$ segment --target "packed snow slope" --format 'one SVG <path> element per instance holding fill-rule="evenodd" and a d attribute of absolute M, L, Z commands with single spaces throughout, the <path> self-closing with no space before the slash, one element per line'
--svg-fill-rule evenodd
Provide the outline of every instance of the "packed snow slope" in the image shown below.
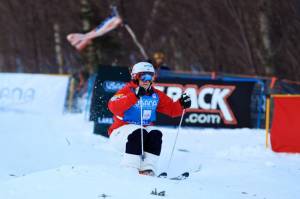
<path fill-rule="evenodd" d="M 119 166 L 120 154 L 110 146 L 108 139 L 92 134 L 93 125 L 83 119 L 83 115 L 45 116 L 27 115 L 19 113 L 0 113 L 0 199 L 97 199 L 101 198 L 122 199 L 145 199 L 150 198 L 193 199 L 242 199 L 246 198 L 263 199 L 296 199 L 300 197 L 300 156 L 296 154 L 277 154 L 265 148 L 264 130 L 239 129 L 235 130 L 192 129 L 185 128 L 180 131 L 173 159 L 168 170 L 170 176 L 175 175 L 183 171 L 191 171 L 190 177 L 182 181 L 175 181 L 137 175 L 123 170 Z M 167 169 L 170 154 L 177 130 L 173 128 L 163 128 L 164 133 L 162 154 L 158 166 L 160 172 Z M 150 193 L 156 189 L 158 193 L 165 190 L 166 196 L 155 196 Z"/>

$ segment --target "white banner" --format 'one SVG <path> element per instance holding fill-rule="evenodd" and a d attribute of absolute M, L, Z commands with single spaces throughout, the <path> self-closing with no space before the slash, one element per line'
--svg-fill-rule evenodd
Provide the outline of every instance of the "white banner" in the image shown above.
<path fill-rule="evenodd" d="M 40 114 L 62 114 L 67 91 L 68 79 L 70 78 L 67 76 L 60 76 L 37 74 L 22 74 L 4 73 L 0 73 L 0 112 L 15 112 L 19 113 Z"/>

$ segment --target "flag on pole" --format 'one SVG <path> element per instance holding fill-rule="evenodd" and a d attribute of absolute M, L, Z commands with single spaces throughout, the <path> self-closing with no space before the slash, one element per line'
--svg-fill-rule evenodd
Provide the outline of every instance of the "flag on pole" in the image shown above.
<path fill-rule="evenodd" d="M 119 26 L 122 22 L 122 20 L 117 11 L 116 8 L 113 8 L 112 13 L 109 17 L 105 19 L 102 23 L 97 26 L 96 28 L 89 32 L 84 34 L 80 33 L 72 33 L 67 35 L 67 39 L 71 44 L 73 46 L 79 51 L 83 50 L 83 49 L 91 43 L 94 38 L 101 36 L 105 34 Z"/>

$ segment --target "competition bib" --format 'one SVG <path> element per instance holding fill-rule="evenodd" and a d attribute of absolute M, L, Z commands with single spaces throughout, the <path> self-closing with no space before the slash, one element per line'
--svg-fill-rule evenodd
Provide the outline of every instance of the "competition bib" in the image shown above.
<path fill-rule="evenodd" d="M 132 124 L 141 124 L 141 115 L 142 117 L 143 123 L 143 125 L 148 125 L 156 120 L 156 111 L 159 100 L 158 95 L 155 93 L 154 93 L 150 96 L 144 96 L 139 99 L 135 105 L 134 105 L 124 113 L 123 121 L 125 121 Z M 142 110 L 142 115 L 141 114 L 141 108 Z"/>

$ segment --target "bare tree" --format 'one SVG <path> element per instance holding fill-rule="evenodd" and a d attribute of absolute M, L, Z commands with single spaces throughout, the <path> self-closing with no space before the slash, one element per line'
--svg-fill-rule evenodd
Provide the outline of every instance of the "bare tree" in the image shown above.
<path fill-rule="evenodd" d="M 66 0 L 62 1 L 54 0 L 50 1 L 42 0 L 37 1 L 31 0 L 21 2 L 18 0 L 0 1 L 0 22 L 1 26 L 0 35 L 0 71 L 11 71 L 49 73 L 71 73 L 86 67 L 92 69 L 99 64 L 109 64 L 128 66 L 143 58 L 127 31 L 121 27 L 100 38 L 94 39 L 93 45 L 80 54 L 69 44 L 65 38 L 68 33 L 87 31 L 95 27 L 110 14 L 110 8 L 112 4 L 119 6 L 122 17 L 131 27 L 149 55 L 157 51 L 161 51 L 165 53 L 168 65 L 173 69 L 186 70 L 194 69 L 220 72 L 259 75 L 274 75 L 284 78 L 299 80 L 300 45 L 298 37 L 300 29 L 300 4 L 297 0 L 285 1 L 258 0 L 252 1 L 215 0 L 195 0 L 183 1 L 179 0 L 149 1 L 134 0 L 130 1 L 120 0 L 109 1 L 85 0 L 78 1 Z M 87 5 L 87 11 L 81 10 Z M 89 24 L 89 27 L 84 28 L 84 24 Z M 53 27 L 60 27 L 58 31 Z M 55 41 L 60 38 L 59 44 Z"/>

